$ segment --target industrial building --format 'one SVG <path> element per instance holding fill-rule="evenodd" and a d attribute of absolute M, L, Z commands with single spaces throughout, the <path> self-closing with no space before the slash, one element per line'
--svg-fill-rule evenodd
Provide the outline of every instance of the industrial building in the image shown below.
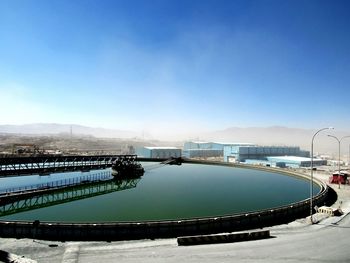
<path fill-rule="evenodd" d="M 282 167 L 306 167 L 311 166 L 310 152 L 301 150 L 300 147 L 294 146 L 260 146 L 250 143 L 239 143 L 217 142 L 189 141 L 184 143 L 184 148 L 182 154 L 183 157 L 190 158 L 199 158 L 218 157 L 223 156 L 224 162 L 242 162 L 267 166 Z M 314 165 L 323 165 L 327 163 L 326 161 L 319 159 L 314 159 Z"/>
<path fill-rule="evenodd" d="M 184 148 L 182 154 L 183 157 L 188 158 L 198 158 L 217 157 L 222 156 L 223 154 L 222 146 L 221 145 L 209 142 L 198 142 L 200 141 L 195 142 L 189 141 L 191 142 L 185 142 L 184 144 Z"/>
<path fill-rule="evenodd" d="M 289 167 L 294 168 L 307 167 L 311 167 L 311 158 L 296 156 L 270 156 L 272 157 L 267 157 L 268 162 L 279 164 L 278 167 Z M 319 159 L 315 159 L 314 157 L 313 162 L 313 166 L 318 166 L 327 165 L 327 160 Z"/>
<path fill-rule="evenodd" d="M 264 146 L 232 145 L 226 145 L 223 150 L 224 154 L 224 161 L 229 162 L 244 162 L 247 160 L 267 160 L 267 157 L 274 156 L 289 156 L 308 157 L 310 156 L 309 152 L 302 150 L 298 147 L 282 146 Z"/>
<path fill-rule="evenodd" d="M 226 144 L 220 143 L 211 142 L 195 141 L 184 142 L 184 150 L 194 149 L 205 150 L 223 150 L 223 146 Z"/>
<path fill-rule="evenodd" d="M 181 149 L 174 147 L 141 147 L 143 148 L 138 148 L 136 149 L 136 153 L 139 157 L 152 158 L 164 158 L 177 157 L 181 157 Z"/>
<path fill-rule="evenodd" d="M 245 163 L 249 164 L 267 166 L 284 168 L 287 167 L 292 168 L 311 167 L 311 158 L 295 156 L 271 156 L 273 157 L 268 157 L 264 160 L 246 159 Z M 313 166 L 318 166 L 327 165 L 327 160 L 319 159 L 313 159 Z"/>
<path fill-rule="evenodd" d="M 231 145 L 236 146 L 243 145 L 248 146 L 248 145 L 252 146 L 255 144 L 245 143 L 235 143 L 213 142 L 208 142 L 194 141 L 184 142 L 184 147 L 182 155 L 187 158 L 195 158 L 220 157 L 224 155 L 224 147 L 227 146 Z"/>

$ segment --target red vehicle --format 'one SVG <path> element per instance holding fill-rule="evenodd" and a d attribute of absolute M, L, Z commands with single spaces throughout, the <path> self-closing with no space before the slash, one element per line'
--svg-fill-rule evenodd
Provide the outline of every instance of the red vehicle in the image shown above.
<path fill-rule="evenodd" d="M 329 183 L 338 184 L 349 184 L 349 182 L 348 178 L 349 174 L 347 172 L 341 171 L 339 176 L 339 172 L 337 172 L 333 173 L 331 177 L 329 179 Z"/>

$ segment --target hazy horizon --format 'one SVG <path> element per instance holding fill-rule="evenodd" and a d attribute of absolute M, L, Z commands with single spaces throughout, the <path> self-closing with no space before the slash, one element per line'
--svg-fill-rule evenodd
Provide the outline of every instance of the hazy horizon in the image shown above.
<path fill-rule="evenodd" d="M 158 141 L 162 145 L 167 142 L 169 142 L 167 146 L 179 145 L 179 142 L 190 141 L 207 141 L 229 143 L 253 143 L 258 145 L 283 146 L 298 146 L 302 149 L 310 151 L 311 141 L 312 137 L 317 130 L 278 126 L 262 127 L 228 127 L 222 130 L 201 131 L 196 133 L 192 132 L 180 134 L 176 133 L 170 134 L 153 134 L 149 132 L 133 130 L 133 131 L 107 129 L 99 127 L 91 127 L 72 124 L 42 123 L 38 124 L 16 125 L 0 125 L 0 134 L 15 134 L 27 136 L 65 135 L 70 136 L 71 130 L 73 136 L 93 136 L 97 138 L 111 138 L 128 140 L 129 139 L 139 141 Z M 335 139 L 327 136 L 328 134 L 336 136 L 340 139 L 345 136 L 349 136 L 350 132 L 335 130 L 325 130 L 316 136 L 314 142 L 314 149 L 315 153 L 329 154 L 336 158 L 338 151 L 338 144 Z M 342 158 L 348 160 L 350 152 L 350 138 L 343 138 L 341 145 L 341 150 Z"/>

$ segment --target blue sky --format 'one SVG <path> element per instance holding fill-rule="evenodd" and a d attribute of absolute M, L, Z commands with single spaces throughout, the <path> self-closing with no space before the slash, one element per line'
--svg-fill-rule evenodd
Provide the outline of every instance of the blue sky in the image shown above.
<path fill-rule="evenodd" d="M 156 132 L 182 132 L 198 130 L 218 130 L 233 126 L 243 127 L 280 125 L 284 126 L 315 129 L 330 125 L 343 130 L 350 130 L 349 116 L 350 112 L 350 1 L 307 0 L 213 1 L 150 0 L 146 1 L 38 0 L 0 0 L 0 124 L 15 124 L 45 122 L 72 123 L 99 127 Z"/>

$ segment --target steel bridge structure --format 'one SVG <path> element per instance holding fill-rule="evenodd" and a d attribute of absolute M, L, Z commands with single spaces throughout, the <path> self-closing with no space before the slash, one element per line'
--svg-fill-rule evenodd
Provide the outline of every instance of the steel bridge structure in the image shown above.
<path fill-rule="evenodd" d="M 101 155 L 87 156 L 83 155 L 73 156 L 62 156 L 45 155 L 41 156 L 22 157 L 14 156 L 0 158 L 0 176 L 13 176 L 33 174 L 47 174 L 55 172 L 74 171 L 78 170 L 85 171 L 96 169 L 104 169 L 113 166 L 111 165 L 124 166 L 134 166 L 138 163 L 137 155 Z"/>

